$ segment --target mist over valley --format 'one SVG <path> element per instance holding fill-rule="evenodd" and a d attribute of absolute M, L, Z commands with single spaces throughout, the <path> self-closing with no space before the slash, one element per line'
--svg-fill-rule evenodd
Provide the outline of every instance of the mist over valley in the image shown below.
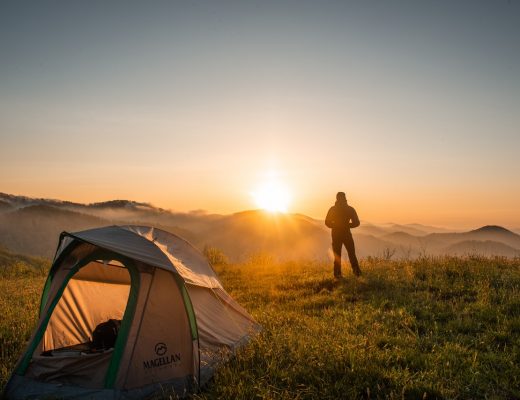
<path fill-rule="evenodd" d="M 183 237 L 202 250 L 206 247 L 218 248 L 232 261 L 243 261 L 254 254 L 267 254 L 280 260 L 330 259 L 330 233 L 322 221 L 300 214 L 273 213 L 260 210 L 243 211 L 227 215 L 211 214 L 202 211 L 179 213 L 155 207 L 151 204 L 125 200 L 116 200 L 87 204 L 45 199 L 39 199 L 0 193 L 0 245 L 14 252 L 35 256 L 53 257 L 59 235 L 62 231 L 73 232 L 108 225 L 140 224 L 154 226 Z M 520 256 L 520 235 L 503 227 L 490 225 L 463 232 L 418 224 L 374 224 L 362 221 L 361 226 L 353 230 L 358 257 L 414 258 L 423 255 L 474 255 L 515 257 Z"/>

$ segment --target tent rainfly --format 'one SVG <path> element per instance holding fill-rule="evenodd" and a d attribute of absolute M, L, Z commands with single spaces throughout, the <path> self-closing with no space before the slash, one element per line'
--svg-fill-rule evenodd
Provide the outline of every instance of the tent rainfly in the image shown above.
<path fill-rule="evenodd" d="M 39 321 L 26 350 L 20 359 L 4 391 L 5 399 L 43 398 L 108 399 L 136 399 L 170 390 L 181 396 L 193 391 L 208 381 L 217 365 L 228 357 L 240 346 L 246 343 L 259 327 L 249 314 L 225 291 L 211 266 L 202 254 L 186 241 L 170 233 L 155 228 L 142 226 L 112 226 L 73 233 L 62 232 L 57 251 L 42 294 Z M 94 332 L 111 323 L 115 326 L 112 346 L 95 346 Z"/>

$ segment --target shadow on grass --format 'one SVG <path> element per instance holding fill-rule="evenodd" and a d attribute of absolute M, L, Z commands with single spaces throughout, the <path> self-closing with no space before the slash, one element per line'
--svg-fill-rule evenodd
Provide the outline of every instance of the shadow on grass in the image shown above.
<path fill-rule="evenodd" d="M 275 286 L 277 290 L 299 292 L 305 295 L 332 294 L 340 294 L 350 296 L 351 299 L 355 297 L 357 301 L 371 300 L 375 297 L 394 297 L 394 295 L 403 292 L 407 292 L 408 288 L 398 287 L 392 282 L 380 277 L 375 278 L 368 276 L 359 278 L 352 276 L 348 276 L 338 279 L 331 278 L 307 280 L 300 280 L 296 279 L 292 282 L 288 276 L 285 281 Z"/>

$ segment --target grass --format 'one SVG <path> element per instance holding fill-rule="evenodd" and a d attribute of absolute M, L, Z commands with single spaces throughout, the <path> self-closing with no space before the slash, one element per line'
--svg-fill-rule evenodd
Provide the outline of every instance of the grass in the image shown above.
<path fill-rule="evenodd" d="M 357 280 L 350 274 L 340 283 L 331 279 L 331 265 L 319 263 L 270 265 L 230 265 L 217 268 L 225 286 L 233 297 L 246 307 L 263 327 L 263 332 L 233 360 L 218 371 L 212 384 L 196 397 L 200 399 L 228 398 L 241 399 L 263 398 L 272 399 L 403 398 L 520 398 L 520 260 L 469 258 L 423 258 L 413 261 L 365 260 L 362 265 L 364 276 Z"/>
<path fill-rule="evenodd" d="M 48 260 L 18 255 L 0 248 L 0 381 L 0 391 L 1 391 L 32 333 L 37 321 L 37 311 L 40 301 L 41 292 L 50 264 Z"/>
<path fill-rule="evenodd" d="M 332 279 L 331 264 L 318 262 L 276 263 L 268 258 L 256 258 L 251 262 L 238 265 L 216 265 L 217 272 L 229 293 L 247 309 L 263 327 L 262 332 L 230 361 L 218 370 L 212 382 L 201 392 L 195 395 L 195 399 L 333 399 L 342 398 L 469 399 L 479 398 L 515 399 L 520 397 L 520 261 L 497 258 L 426 258 L 397 261 L 370 258 L 362 261 L 363 277 L 357 280 L 345 267 L 346 278 L 338 282 Z M 14 275 L 2 278 L 0 286 L 0 345 L 0 386 L 4 384 L 35 324 L 40 292 L 44 278 L 36 273 L 23 276 Z"/>

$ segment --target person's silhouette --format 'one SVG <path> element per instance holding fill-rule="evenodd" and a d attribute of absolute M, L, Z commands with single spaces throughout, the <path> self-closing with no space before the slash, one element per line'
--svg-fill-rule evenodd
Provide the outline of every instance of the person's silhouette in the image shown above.
<path fill-rule="evenodd" d="M 361 272 L 355 252 L 355 248 L 353 238 L 350 229 L 358 227 L 360 223 L 358 216 L 354 208 L 348 205 L 345 192 L 337 192 L 335 205 L 330 208 L 327 214 L 325 221 L 326 226 L 331 228 L 332 243 L 332 247 L 334 255 L 334 277 L 338 278 L 341 277 L 341 256 L 342 246 L 345 245 L 353 272 L 356 276 L 360 276 Z"/>

